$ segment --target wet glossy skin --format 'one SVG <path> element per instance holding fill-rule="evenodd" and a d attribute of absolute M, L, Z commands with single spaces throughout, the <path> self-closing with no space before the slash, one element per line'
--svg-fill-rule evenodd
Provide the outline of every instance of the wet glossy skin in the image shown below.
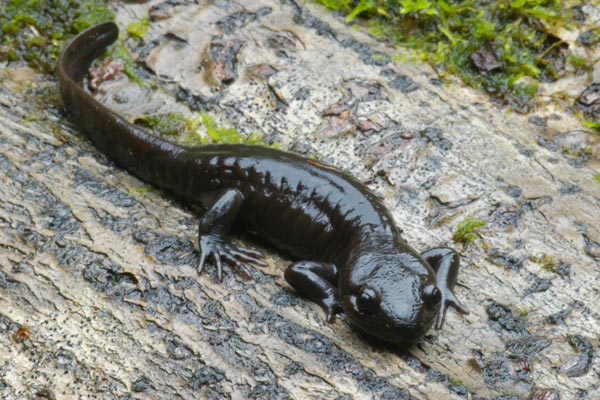
<path fill-rule="evenodd" d="M 74 38 L 63 51 L 59 61 L 58 74 L 64 104 L 74 120 L 101 151 L 139 178 L 157 187 L 166 189 L 191 202 L 202 203 L 208 210 L 199 223 L 200 271 L 208 259 L 213 260 L 221 277 L 221 260 L 242 268 L 247 264 L 263 264 L 262 255 L 256 251 L 231 244 L 228 234 L 234 229 L 257 235 L 298 261 L 289 266 L 285 273 L 286 280 L 301 294 L 318 303 L 325 311 L 330 322 L 336 314 L 343 311 L 354 326 L 383 340 L 398 343 L 412 342 L 424 334 L 438 317 L 438 328 L 443 322 L 445 312 L 449 305 L 465 313 L 452 292 L 458 271 L 459 259 L 453 249 L 437 248 L 419 255 L 404 241 L 389 212 L 371 191 L 351 176 L 330 166 L 292 154 L 269 148 L 244 145 L 208 145 L 194 148 L 181 146 L 150 134 L 126 121 L 99 103 L 80 86 L 92 61 L 117 39 L 118 31 L 114 24 L 106 23 L 93 27 Z"/>

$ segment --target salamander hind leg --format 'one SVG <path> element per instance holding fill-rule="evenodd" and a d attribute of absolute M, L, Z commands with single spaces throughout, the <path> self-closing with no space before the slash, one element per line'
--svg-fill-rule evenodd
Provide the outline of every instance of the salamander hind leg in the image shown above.
<path fill-rule="evenodd" d="M 453 290 L 456 283 L 460 263 L 460 259 L 457 253 L 451 248 L 440 247 L 430 249 L 422 253 L 423 258 L 429 263 L 436 273 L 436 285 L 441 294 L 441 306 L 436 324 L 436 329 L 441 329 L 445 319 L 445 314 L 450 306 L 462 314 L 469 314 L 468 310 L 463 306 L 455 295 Z"/>
<path fill-rule="evenodd" d="M 230 240 L 229 234 L 237 217 L 244 200 L 242 193 L 235 189 L 227 189 L 223 191 L 207 193 L 206 196 L 212 204 L 200 220 L 199 225 L 199 234 L 198 238 L 200 254 L 198 268 L 200 273 L 211 255 L 217 267 L 218 279 L 222 280 L 222 260 L 245 271 L 245 264 L 266 265 L 260 252 L 233 244 Z"/>
<path fill-rule="evenodd" d="M 335 320 L 335 315 L 342 310 L 341 304 L 339 299 L 337 286 L 338 274 L 336 266 L 330 263 L 306 261 L 301 261 L 289 265 L 285 272 L 285 279 L 296 291 L 299 294 L 318 304 L 325 311 L 327 321 L 331 323 Z"/>

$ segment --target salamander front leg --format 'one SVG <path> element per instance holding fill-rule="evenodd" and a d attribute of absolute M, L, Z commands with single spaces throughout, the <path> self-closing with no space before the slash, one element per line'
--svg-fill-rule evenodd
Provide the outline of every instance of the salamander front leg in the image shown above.
<path fill-rule="evenodd" d="M 286 280 L 296 291 L 299 294 L 318 304 L 325 311 L 327 321 L 331 323 L 335 320 L 335 315 L 342 310 L 341 304 L 338 297 L 338 291 L 337 287 L 338 275 L 337 269 L 334 264 L 319 262 L 305 261 L 301 261 L 292 264 L 287 268 L 284 275 Z"/>
<path fill-rule="evenodd" d="M 222 280 L 222 258 L 231 264 L 245 271 L 244 263 L 249 263 L 263 266 L 267 264 L 262 260 L 263 256 L 260 252 L 242 247 L 231 243 L 228 236 L 237 217 L 244 199 L 242 193 L 235 189 L 228 189 L 221 192 L 215 192 L 206 194 L 207 198 L 210 198 L 212 205 L 199 221 L 199 234 L 198 238 L 200 254 L 198 267 L 198 271 L 201 272 L 208 257 L 212 255 L 217 267 L 218 279 Z"/>
<path fill-rule="evenodd" d="M 457 278 L 460 263 L 460 259 L 458 255 L 453 249 L 440 247 L 427 250 L 422 255 L 434 270 L 436 273 L 436 285 L 441 294 L 441 306 L 436 324 L 436 329 L 441 329 L 445 319 L 445 315 L 448 308 L 452 307 L 460 313 L 464 315 L 469 313 L 467 309 L 462 305 L 455 295 L 453 291 Z"/>

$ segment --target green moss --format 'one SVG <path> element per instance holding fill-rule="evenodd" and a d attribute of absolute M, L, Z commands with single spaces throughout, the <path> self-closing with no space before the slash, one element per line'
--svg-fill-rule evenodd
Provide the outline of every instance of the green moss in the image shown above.
<path fill-rule="evenodd" d="M 201 113 L 201 117 L 208 134 L 212 139 L 214 143 L 220 143 L 241 144 L 239 143 L 266 145 L 264 141 L 257 133 L 253 133 L 247 138 L 234 128 L 219 127 L 213 119 L 205 113 Z"/>
<path fill-rule="evenodd" d="M 128 49 L 125 46 L 122 40 L 120 40 L 108 51 L 107 55 L 123 62 L 123 72 L 134 82 L 141 86 L 146 87 L 148 83 L 142 79 L 138 74 L 135 67 L 136 63 Z"/>
<path fill-rule="evenodd" d="M 568 57 L 567 55 L 567 60 L 570 64 L 576 68 L 586 69 L 590 69 L 590 65 L 587 59 L 583 57 L 569 53 Z"/>
<path fill-rule="evenodd" d="M 517 307 L 519 311 L 521 316 L 523 316 L 523 317 L 528 315 L 529 311 L 526 307 L 522 306 L 519 306 Z"/>
<path fill-rule="evenodd" d="M 594 180 L 599 183 L 600 183 L 600 173 L 596 173 L 594 176 Z"/>
<path fill-rule="evenodd" d="M 150 19 L 147 15 L 140 20 L 141 21 L 137 21 L 130 23 L 127 27 L 127 31 L 132 37 L 142 38 L 148 29 L 150 25 Z"/>
<path fill-rule="evenodd" d="M 0 61 L 23 61 L 36 70 L 46 73 L 53 73 L 61 50 L 66 41 L 79 32 L 91 26 L 101 22 L 112 20 L 113 16 L 106 6 L 107 0 L 86 0 L 82 1 L 68 0 L 15 0 L 7 2 L 2 2 L 0 17 Z"/>
<path fill-rule="evenodd" d="M 449 382 L 453 385 L 464 385 L 464 381 L 462 379 L 454 377 L 450 377 L 449 380 Z"/>
<path fill-rule="evenodd" d="M 144 194 L 152 191 L 156 189 L 155 188 L 149 185 L 142 185 L 144 186 L 133 187 L 135 188 L 130 188 L 129 191 L 131 194 L 138 195 L 142 195 Z"/>
<path fill-rule="evenodd" d="M 486 225 L 486 221 L 474 218 L 475 217 L 466 217 L 463 221 L 459 222 L 454 233 L 452 237 L 454 241 L 461 243 L 465 243 L 472 242 L 476 238 L 477 234 L 477 229 Z"/>
<path fill-rule="evenodd" d="M 434 65 L 440 73 L 446 72 L 459 75 L 468 84 L 481 88 L 518 110 L 528 110 L 537 89 L 537 80 L 544 74 L 551 79 L 556 75 L 551 61 L 559 56 L 563 43 L 550 34 L 552 29 L 570 22 L 570 9 L 565 9 L 564 3 L 558 0 L 502 0 L 498 1 L 480 0 L 453 1 L 449 0 L 316 0 L 328 7 L 348 12 L 348 22 L 359 16 L 367 17 L 374 33 L 388 36 L 402 46 L 413 50 L 413 56 L 422 58 Z M 583 0 L 578 0 L 569 5 L 585 4 Z M 488 61 L 474 61 L 479 55 Z M 575 63 L 582 63 L 580 59 L 574 58 Z"/>
<path fill-rule="evenodd" d="M 40 113 L 36 110 L 37 111 L 31 111 L 23 118 L 22 122 L 25 123 L 40 121 L 42 121 L 46 119 L 46 115 Z"/>
<path fill-rule="evenodd" d="M 258 134 L 254 133 L 247 137 L 243 135 L 235 129 L 218 126 L 216 122 L 210 116 L 205 113 L 201 113 L 200 116 L 187 116 L 178 112 L 169 112 L 171 113 L 149 115 L 136 118 L 133 123 L 149 129 L 156 134 L 170 137 L 174 140 L 189 145 L 199 145 L 209 143 L 249 144 L 266 145 L 266 143 Z M 209 137 L 203 137 L 198 134 L 202 124 L 203 124 Z"/>
<path fill-rule="evenodd" d="M 86 0 L 82 1 L 68 0 L 13 0 L 2 6 L 0 16 L 0 61 L 23 61 L 33 68 L 44 73 L 54 73 L 59 55 L 66 42 L 78 33 L 96 24 L 113 20 L 114 16 L 107 7 L 107 0 Z M 135 72 L 135 61 L 121 40 L 108 51 L 108 55 L 123 61 L 125 74 L 133 81 L 145 87 L 147 83 Z M 140 37 L 149 28 L 150 20 L 146 17 L 140 21 L 129 25 L 127 31 L 131 36 Z"/>
<path fill-rule="evenodd" d="M 191 144 L 202 141 L 198 135 L 198 131 L 201 125 L 200 118 L 186 116 L 179 112 L 170 112 L 165 114 L 156 114 L 135 118 L 134 123 L 150 129 L 155 133 L 162 136 L 169 136 L 174 137 L 183 142 Z"/>
<path fill-rule="evenodd" d="M 596 129 L 600 129 L 600 121 L 586 120 L 585 119 L 584 124 L 585 126 L 591 128 Z"/>
<path fill-rule="evenodd" d="M 73 20 L 73 27 L 76 32 L 80 32 L 90 27 L 103 22 L 111 21 L 114 17 L 111 11 L 107 7 L 107 1 L 97 0 L 77 1 L 74 3 L 78 4 L 76 15 Z M 50 2 L 64 3 L 64 1 L 52 1 Z"/>
<path fill-rule="evenodd" d="M 558 267 L 560 264 L 554 257 L 546 254 L 542 254 L 540 257 L 532 256 L 530 258 L 530 260 L 540 265 L 541 268 L 547 271 L 556 273 Z"/>
<path fill-rule="evenodd" d="M 564 155 L 566 155 L 570 156 L 574 158 L 588 157 L 592 155 L 593 151 L 592 147 L 588 145 L 583 145 L 585 146 L 577 147 L 572 147 L 564 146 L 560 149 Z M 600 127 L 600 122 L 599 125 Z"/>

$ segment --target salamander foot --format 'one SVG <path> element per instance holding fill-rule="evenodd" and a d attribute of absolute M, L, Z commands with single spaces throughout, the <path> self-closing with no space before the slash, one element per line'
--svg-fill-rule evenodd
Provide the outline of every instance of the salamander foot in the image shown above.
<path fill-rule="evenodd" d="M 441 293 L 441 299 L 440 310 L 435 325 L 436 329 L 441 329 L 444 323 L 446 312 L 451 307 L 461 314 L 468 314 L 469 312 L 460 302 L 455 295 L 453 290 L 456 284 L 457 277 L 460 263 L 460 259 L 457 253 L 451 248 L 440 247 L 427 250 L 422 255 L 427 261 L 436 273 L 436 285 Z"/>
<path fill-rule="evenodd" d="M 201 273 L 208 258 L 212 256 L 217 268 L 218 280 L 222 281 L 222 260 L 224 260 L 233 266 L 239 268 L 248 276 L 251 276 L 245 264 L 253 264 L 259 266 L 266 266 L 263 254 L 255 250 L 250 249 L 231 243 L 225 241 L 220 238 L 207 235 L 203 235 L 199 237 L 200 255 L 198 266 L 198 272 Z"/>

